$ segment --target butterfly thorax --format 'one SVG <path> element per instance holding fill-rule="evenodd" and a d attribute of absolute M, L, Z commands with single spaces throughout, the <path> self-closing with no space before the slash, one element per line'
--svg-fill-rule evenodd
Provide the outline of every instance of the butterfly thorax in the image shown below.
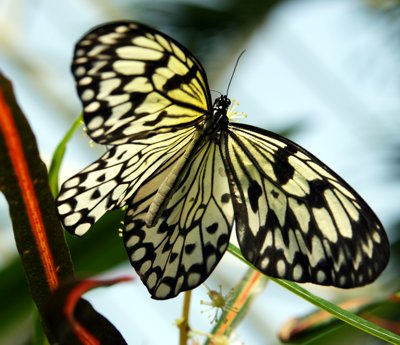
<path fill-rule="evenodd" d="M 208 136 L 213 134 L 217 132 L 221 129 L 225 129 L 229 122 L 227 114 L 228 109 L 231 104 L 231 100 L 225 95 L 221 95 L 221 96 L 217 98 L 214 102 L 212 116 L 208 116 L 203 124 L 202 134 Z"/>
<path fill-rule="evenodd" d="M 222 113 L 226 115 L 227 111 L 227 110 L 231 104 L 231 100 L 226 96 L 228 95 L 222 95 L 219 97 L 215 99 L 213 107 L 214 113 Z"/>

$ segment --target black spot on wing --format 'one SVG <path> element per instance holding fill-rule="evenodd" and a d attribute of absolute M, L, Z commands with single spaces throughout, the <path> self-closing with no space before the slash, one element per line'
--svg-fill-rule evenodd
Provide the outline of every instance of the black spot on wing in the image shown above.
<path fill-rule="evenodd" d="M 222 255 L 227 246 L 229 242 L 229 235 L 225 234 L 221 234 L 218 239 L 217 248 Z"/>
<path fill-rule="evenodd" d="M 262 190 L 260 186 L 257 181 L 251 180 L 248 189 L 248 194 L 251 208 L 253 212 L 257 212 L 258 210 L 258 200 L 261 196 L 262 194 Z"/>
<path fill-rule="evenodd" d="M 169 259 L 169 262 L 172 263 L 177 259 L 178 255 L 177 253 L 173 252 L 172 252 Z"/>
<path fill-rule="evenodd" d="M 231 198 L 230 194 L 226 193 L 222 195 L 221 198 L 221 202 L 223 203 L 227 203 L 229 202 Z"/>
<path fill-rule="evenodd" d="M 168 224 L 166 222 L 162 222 L 164 223 L 161 223 L 157 230 L 158 235 L 159 234 L 163 234 L 168 232 L 169 228 Z"/>
<path fill-rule="evenodd" d="M 273 190 L 272 189 L 271 194 L 274 198 L 278 198 L 279 197 L 279 193 L 275 190 Z"/>
<path fill-rule="evenodd" d="M 194 244 L 187 244 L 185 247 L 185 253 L 189 255 L 193 252 L 196 247 L 196 245 Z"/>
<path fill-rule="evenodd" d="M 212 224 L 206 228 L 206 231 L 210 234 L 212 234 L 216 233 L 216 232 L 218 228 L 218 223 L 214 223 Z"/>
<path fill-rule="evenodd" d="M 168 252 L 172 249 L 172 245 L 169 241 L 165 241 L 165 243 L 162 248 L 162 252 L 164 253 Z"/>
<path fill-rule="evenodd" d="M 97 199 L 101 197 L 101 195 L 98 189 L 96 189 L 92 194 L 91 196 L 91 200 L 93 200 Z"/>
<path fill-rule="evenodd" d="M 321 208 L 326 207 L 325 202 L 323 195 L 325 191 L 331 188 L 328 182 L 324 180 L 312 180 L 314 181 L 309 181 L 310 188 L 310 192 L 307 200 L 312 207 L 317 208 Z"/>
<path fill-rule="evenodd" d="M 297 151 L 294 148 L 290 151 L 288 145 L 285 149 L 279 148 L 275 153 L 275 157 L 277 157 L 276 162 L 273 166 L 274 173 L 279 183 L 283 185 L 287 183 L 293 176 L 294 170 L 293 166 L 289 162 L 288 160 L 291 155 Z"/>
<path fill-rule="evenodd" d="M 106 175 L 104 174 L 100 175 L 96 180 L 98 182 L 104 182 L 106 177 Z"/>

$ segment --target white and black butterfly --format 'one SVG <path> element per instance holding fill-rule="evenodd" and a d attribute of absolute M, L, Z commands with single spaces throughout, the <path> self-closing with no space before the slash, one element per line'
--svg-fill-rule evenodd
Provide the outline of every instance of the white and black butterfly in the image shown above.
<path fill-rule="evenodd" d="M 127 206 L 124 228 L 124 242 L 131 262 L 154 299 L 172 298 L 182 291 L 195 288 L 209 276 L 227 249 L 231 231 L 235 223 L 240 248 L 245 258 L 267 275 L 299 282 L 310 282 L 347 288 L 361 286 L 374 281 L 387 264 L 389 253 L 388 240 L 381 224 L 371 209 L 355 191 L 321 161 L 291 141 L 271 132 L 248 125 L 229 122 L 230 99 L 222 95 L 212 103 L 206 75 L 200 63 L 187 49 L 165 34 L 142 24 L 131 22 L 115 22 L 95 28 L 84 36 L 76 46 L 72 69 L 83 106 L 87 132 L 94 141 L 111 147 L 101 158 L 64 183 L 57 199 L 58 211 L 66 229 L 81 237 L 106 211 Z"/>

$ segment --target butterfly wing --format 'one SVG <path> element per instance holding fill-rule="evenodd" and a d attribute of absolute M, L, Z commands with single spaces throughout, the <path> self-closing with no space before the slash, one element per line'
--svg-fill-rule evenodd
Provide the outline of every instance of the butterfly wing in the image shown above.
<path fill-rule="evenodd" d="M 96 28 L 85 35 L 76 45 L 72 67 L 72 71 L 76 80 L 78 93 L 83 104 L 84 118 L 88 133 L 94 141 L 103 144 L 120 144 L 131 143 L 135 140 L 149 138 L 153 143 L 157 136 L 167 132 L 173 134 L 180 130 L 194 125 L 199 121 L 199 117 L 212 108 L 206 75 L 202 67 L 195 57 L 176 41 L 160 32 L 142 24 L 131 22 L 114 22 Z"/>
<path fill-rule="evenodd" d="M 299 282 L 311 282 L 323 285 L 332 285 L 344 288 L 361 286 L 374 281 L 387 264 L 389 253 L 388 240 L 381 224 L 371 209 L 351 187 L 313 155 L 292 142 L 273 133 L 243 124 L 231 124 L 224 138 L 224 155 L 231 186 L 236 217 L 237 233 L 241 250 L 245 258 L 267 275 Z"/>
<path fill-rule="evenodd" d="M 146 217 L 150 206 L 159 185 L 150 179 L 136 193 L 126 215 L 124 234 L 124 239 L 131 263 L 153 297 L 157 299 L 164 299 L 176 296 L 179 292 L 195 288 L 205 280 L 213 270 L 227 248 L 233 223 L 233 209 L 230 193 L 229 185 L 221 155 L 219 143 L 211 140 L 200 144 L 198 150 L 193 153 L 182 171 L 164 210 L 153 226 L 146 226 Z M 158 179 L 164 180 L 166 175 Z"/>
<path fill-rule="evenodd" d="M 184 132 L 182 131 L 173 138 L 168 135 L 164 139 L 159 135 L 159 141 L 153 145 L 136 143 L 114 146 L 99 159 L 74 176 L 69 179 L 62 185 L 56 201 L 59 215 L 66 229 L 73 234 L 80 236 L 84 235 L 95 222 L 107 211 L 124 207 L 129 199 L 145 180 L 154 175 L 158 175 L 160 171 L 168 173 L 183 154 L 194 132 L 194 128 L 189 128 Z"/>
<path fill-rule="evenodd" d="M 195 130 L 195 126 L 210 109 L 210 96 L 205 72 L 195 57 L 172 38 L 144 25 L 131 22 L 117 22 L 95 28 L 83 37 L 76 45 L 72 69 L 84 110 L 84 119 L 88 134 L 99 143 L 119 146 L 112 148 L 100 159 L 64 183 L 57 199 L 59 213 L 66 228 L 74 234 L 83 235 L 106 211 L 125 206 L 127 201 L 141 184 L 145 180 L 157 170 L 169 171 L 173 164 L 179 159 Z"/>

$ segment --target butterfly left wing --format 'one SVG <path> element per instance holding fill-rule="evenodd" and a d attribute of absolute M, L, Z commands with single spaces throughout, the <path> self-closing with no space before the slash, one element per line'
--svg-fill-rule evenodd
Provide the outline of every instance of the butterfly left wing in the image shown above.
<path fill-rule="evenodd" d="M 84 234 L 106 211 L 125 206 L 127 201 L 146 178 L 158 176 L 156 170 L 170 171 L 173 164 L 180 156 L 205 114 L 209 114 L 211 103 L 206 74 L 197 59 L 185 48 L 173 39 L 158 31 L 140 23 L 122 21 L 111 23 L 94 28 L 81 39 L 76 45 L 72 67 L 83 109 L 83 115 L 88 134 L 96 142 L 113 146 L 110 150 L 97 161 L 64 183 L 57 199 L 59 214 L 66 228 L 71 232 L 80 236 Z"/>
<path fill-rule="evenodd" d="M 159 187 L 159 183 L 149 179 L 134 196 L 125 218 L 124 238 L 125 244 L 131 263 L 153 297 L 157 299 L 165 299 L 173 297 L 182 291 L 193 289 L 199 285 L 208 277 L 222 257 L 227 248 L 233 223 L 233 210 L 229 187 L 219 145 L 213 139 L 206 142 L 202 142 L 198 149 L 192 154 L 176 182 L 176 186 L 169 198 L 165 208 L 153 226 L 146 226 L 146 217 L 153 199 Z M 165 180 L 166 175 L 158 180 Z"/>
<path fill-rule="evenodd" d="M 172 136 L 180 130 L 193 126 L 199 121 L 201 116 L 211 110 L 211 99 L 206 75 L 200 63 L 186 48 L 170 37 L 148 26 L 136 22 L 122 21 L 102 25 L 91 30 L 76 45 L 72 67 L 72 71 L 76 81 L 78 93 L 83 105 L 84 119 L 88 133 L 94 141 L 102 144 L 117 145 L 129 143 L 139 139 L 155 142 L 159 135 L 168 133 Z"/>
<path fill-rule="evenodd" d="M 309 282 L 346 288 L 361 286 L 373 282 L 387 264 L 389 255 L 388 240 L 381 224 L 371 209 L 355 191 L 328 167 L 304 149 L 290 141 L 273 133 L 249 125 L 231 124 L 223 139 L 223 151 L 232 192 L 239 244 L 244 257 L 267 275 L 299 282 Z"/>

